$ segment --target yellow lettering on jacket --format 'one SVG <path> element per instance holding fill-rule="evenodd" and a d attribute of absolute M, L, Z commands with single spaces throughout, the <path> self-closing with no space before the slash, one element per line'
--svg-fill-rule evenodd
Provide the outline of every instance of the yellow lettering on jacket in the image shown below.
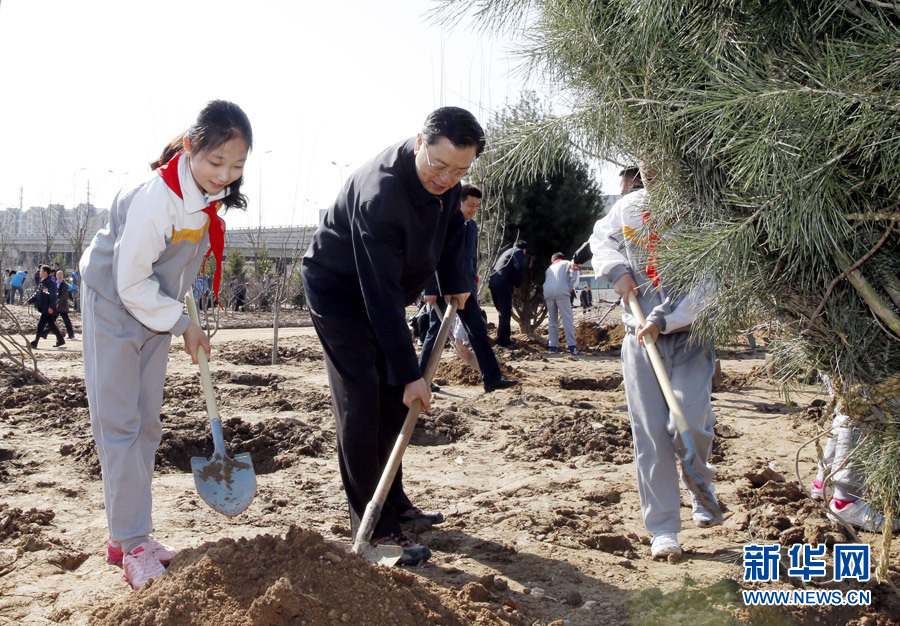
<path fill-rule="evenodd" d="M 209 226 L 208 220 L 201 229 L 189 229 L 175 230 L 173 225 L 172 242 L 174 243 L 185 240 L 195 242 L 199 242 L 207 231 Z"/>

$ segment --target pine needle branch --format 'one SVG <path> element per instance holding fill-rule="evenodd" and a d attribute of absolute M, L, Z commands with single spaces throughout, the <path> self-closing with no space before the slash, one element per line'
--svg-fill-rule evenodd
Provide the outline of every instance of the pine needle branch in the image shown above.
<path fill-rule="evenodd" d="M 827 289 L 825 294 L 822 300 L 812 316 L 813 319 L 819 316 L 830 296 L 835 286 L 851 272 L 859 267 L 875 253 L 888 239 L 897 221 L 892 221 L 882 238 L 877 242 L 875 246 L 871 249 L 862 257 L 851 266 L 842 272 L 839 276 L 834 279 Z"/>

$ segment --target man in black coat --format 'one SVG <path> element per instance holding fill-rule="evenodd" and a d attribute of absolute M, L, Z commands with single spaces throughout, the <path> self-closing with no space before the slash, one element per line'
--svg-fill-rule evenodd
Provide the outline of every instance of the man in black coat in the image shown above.
<path fill-rule="evenodd" d="M 430 113 L 419 135 L 389 147 L 350 175 L 316 232 L 303 260 L 302 278 L 313 323 L 323 348 L 335 415 L 339 466 L 351 513 L 351 529 L 354 535 L 374 493 L 409 407 L 416 398 L 429 410 L 431 394 L 421 375 L 405 315 L 405 307 L 413 302 L 436 270 L 444 292 L 458 297 L 463 308 L 469 293 L 464 272 L 463 217 L 460 211 L 460 182 L 484 147 L 484 132 L 471 113 L 456 107 L 445 107 Z M 431 550 L 410 540 L 402 531 L 401 522 L 440 522 L 442 515 L 419 510 L 406 496 L 398 470 L 373 533 L 373 545 L 402 545 L 401 564 L 415 564 L 430 558 Z"/>
<path fill-rule="evenodd" d="M 478 251 L 478 226 L 474 218 L 481 205 L 482 191 L 473 185 L 467 184 L 462 187 L 460 210 L 466 220 L 465 225 L 466 275 L 469 290 L 473 295 L 465 309 L 459 311 L 459 318 L 465 328 L 482 375 L 482 380 L 485 391 L 489 392 L 514 386 L 518 381 L 503 378 L 498 362 L 489 341 L 481 310 L 474 295 L 477 291 Z M 426 291 L 426 300 L 433 305 L 430 323 L 419 358 L 420 370 L 424 372 L 435 345 L 445 307 L 438 297 L 440 293 L 435 280 Z M 431 391 L 440 391 L 436 386 L 432 384 Z M 434 291 L 435 295 L 431 295 L 428 291 Z"/>
<path fill-rule="evenodd" d="M 69 292 L 68 285 L 65 280 L 63 271 L 59 270 L 56 274 L 57 300 L 56 312 L 54 314 L 54 326 L 57 318 L 62 318 L 67 332 L 67 339 L 74 339 L 74 330 L 69 315 Z"/>
<path fill-rule="evenodd" d="M 56 280 L 50 275 L 51 267 L 43 264 L 40 268 L 38 288 L 26 303 L 34 303 L 40 313 L 35 340 L 30 343 L 33 348 L 37 348 L 39 340 L 45 330 L 52 331 L 57 338 L 56 347 L 64 345 L 65 341 L 53 319 L 57 298 Z"/>
<path fill-rule="evenodd" d="M 489 281 L 489 288 L 499 317 L 496 344 L 502 347 L 510 347 L 516 343 L 510 338 L 511 331 L 512 299 L 513 289 L 517 288 L 524 282 L 526 266 L 525 261 L 525 253 L 527 249 L 527 243 L 520 239 L 514 247 L 508 250 L 501 255 L 495 265 Z"/>

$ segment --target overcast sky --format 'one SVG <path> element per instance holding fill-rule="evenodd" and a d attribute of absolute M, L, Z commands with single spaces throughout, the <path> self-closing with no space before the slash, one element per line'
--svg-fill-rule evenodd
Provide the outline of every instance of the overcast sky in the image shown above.
<path fill-rule="evenodd" d="M 245 190 L 252 204 L 246 215 L 229 214 L 230 226 L 316 223 L 319 208 L 327 208 L 347 174 L 383 148 L 415 134 L 429 111 L 443 105 L 468 107 L 484 124 L 491 112 L 516 99 L 525 86 L 543 91 L 543 85 L 523 82 L 510 42 L 480 36 L 463 26 L 448 30 L 432 24 L 424 15 L 433 4 L 427 0 L 335 0 L 308 2 L 285 0 L 1 0 L 0 15 L 0 209 L 18 206 L 21 186 L 24 207 L 84 202 L 89 181 L 93 204 L 107 208 L 118 187 L 147 178 L 149 163 L 169 140 L 187 128 L 208 99 L 234 100 L 247 112 L 254 129 L 254 147 L 245 172 Z M 604 192 L 613 194 L 615 177 L 603 171 Z"/>

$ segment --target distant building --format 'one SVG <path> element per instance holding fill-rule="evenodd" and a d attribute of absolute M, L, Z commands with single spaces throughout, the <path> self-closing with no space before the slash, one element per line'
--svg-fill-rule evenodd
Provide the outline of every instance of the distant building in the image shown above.
<path fill-rule="evenodd" d="M 38 264 L 61 259 L 65 268 L 70 271 L 76 267 L 80 255 L 88 246 L 96 233 L 107 225 L 109 210 L 82 203 L 73 209 L 66 209 L 63 205 L 53 204 L 46 207 L 32 207 L 24 211 L 12 207 L 0 212 L 0 269 L 29 269 Z M 301 259 L 310 242 L 316 225 L 250 228 L 231 228 L 226 230 L 226 254 L 238 251 L 249 260 L 264 251 L 267 257 L 281 263 Z"/>

